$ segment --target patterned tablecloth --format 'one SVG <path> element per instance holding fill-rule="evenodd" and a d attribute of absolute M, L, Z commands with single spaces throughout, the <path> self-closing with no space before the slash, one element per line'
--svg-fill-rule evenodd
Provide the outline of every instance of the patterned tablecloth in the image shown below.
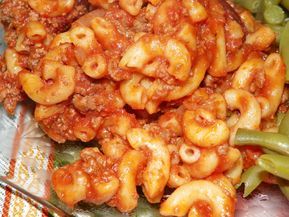
<path fill-rule="evenodd" d="M 43 132 L 39 129 L 37 124 L 32 119 L 31 106 L 22 104 L 17 110 L 15 116 L 9 117 L 1 106 L 0 108 L 0 175 L 7 175 L 12 181 L 35 195 L 45 198 L 49 198 L 50 188 L 49 177 L 53 167 L 53 162 L 52 155 L 53 151 L 50 140 L 44 136 Z M 47 216 L 42 210 L 41 206 L 34 204 L 28 199 L 18 194 L 10 189 L 4 184 L 0 184 L 0 216 L 7 217 L 23 217 L 25 216 L 30 217 Z M 2 53 L 5 46 L 3 42 L 3 32 L 0 27 L 0 54 Z"/>
<path fill-rule="evenodd" d="M 50 140 L 44 136 L 43 132 L 39 129 L 37 124 L 33 121 L 31 111 L 33 110 L 27 105 L 23 105 L 18 108 L 14 117 L 12 118 L 7 116 L 3 108 L 0 109 L 0 139 L 1 143 L 0 150 L 0 171 L 1 175 L 6 175 L 12 181 L 32 193 L 43 198 L 49 198 L 50 188 L 49 177 L 53 167 L 53 151 Z M 1 185 L 0 192 L 0 216 L 9 216 L 18 217 L 27 216 L 31 217 L 38 216 L 45 216 L 40 206 L 35 205 L 25 198 L 12 191 L 4 185 Z"/>

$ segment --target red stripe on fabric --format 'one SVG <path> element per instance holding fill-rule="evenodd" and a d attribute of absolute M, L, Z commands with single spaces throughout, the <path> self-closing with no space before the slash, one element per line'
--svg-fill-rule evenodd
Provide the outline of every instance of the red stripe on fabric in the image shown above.
<path fill-rule="evenodd" d="M 42 209 L 42 217 L 48 217 L 49 214 L 47 210 L 46 209 Z"/>
<path fill-rule="evenodd" d="M 3 208 L 2 217 L 8 217 L 8 213 L 10 205 L 11 197 L 12 196 L 11 189 L 9 187 L 5 187 L 5 199 Z"/>
<path fill-rule="evenodd" d="M 17 124 L 17 129 L 15 134 L 12 146 L 13 147 L 12 152 L 12 159 L 10 162 L 9 168 L 9 172 L 7 176 L 7 178 L 13 178 L 14 176 L 16 161 L 17 158 L 16 158 L 19 148 L 21 137 L 23 133 L 24 127 L 25 113 L 26 115 L 27 109 L 23 106 L 20 112 L 18 126 Z M 7 217 L 9 212 L 10 204 L 12 195 L 11 190 L 9 187 L 6 187 L 5 190 L 5 199 L 3 209 L 3 213 L 2 217 Z"/>

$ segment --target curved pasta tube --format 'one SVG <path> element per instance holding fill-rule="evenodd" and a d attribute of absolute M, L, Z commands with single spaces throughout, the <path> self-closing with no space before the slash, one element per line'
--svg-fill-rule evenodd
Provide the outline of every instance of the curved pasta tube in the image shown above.
<path fill-rule="evenodd" d="M 203 21 L 207 19 L 208 15 L 204 6 L 196 0 L 182 0 L 182 3 L 187 10 L 189 14 L 190 19 L 192 23 L 195 23 Z"/>
<path fill-rule="evenodd" d="M 240 17 L 244 24 L 246 28 L 250 33 L 254 32 L 256 26 L 256 22 L 254 17 L 250 11 L 246 10 L 244 10 L 240 15 Z"/>
<path fill-rule="evenodd" d="M 91 27 L 93 30 L 97 39 L 105 49 L 108 49 L 112 47 L 115 42 L 115 41 L 120 40 L 116 37 L 118 37 L 118 33 L 114 25 L 110 22 L 101 17 L 95 17 L 91 22 Z"/>
<path fill-rule="evenodd" d="M 155 113 L 159 111 L 159 107 L 158 109 L 160 102 L 156 100 L 149 100 L 146 105 L 145 108 L 148 113 L 151 114 Z"/>
<path fill-rule="evenodd" d="M 74 136 L 83 142 L 88 142 L 94 139 L 96 135 L 96 129 L 93 128 L 90 123 L 84 120 L 85 121 L 78 121 L 73 125 L 73 129 L 72 129 Z"/>
<path fill-rule="evenodd" d="M 97 44 L 95 36 L 93 30 L 90 29 L 90 28 L 83 26 L 75 26 L 77 27 L 73 27 L 70 31 L 70 37 L 71 41 L 75 46 L 80 47 L 86 50 L 91 50 L 97 46 Z"/>
<path fill-rule="evenodd" d="M 233 185 L 235 185 L 239 183 L 240 181 L 243 170 L 243 159 L 244 158 L 240 157 L 232 168 L 225 172 L 224 175 L 229 178 Z"/>
<path fill-rule="evenodd" d="M 44 40 L 46 38 L 47 34 L 45 27 L 43 24 L 37 21 L 31 21 L 27 23 L 26 28 L 26 36 L 31 40 L 35 42 L 40 42 Z"/>
<path fill-rule="evenodd" d="M 62 113 L 64 110 L 64 105 L 60 104 L 48 106 L 43 105 L 39 104 L 37 104 L 35 108 L 34 114 L 35 120 L 39 122 L 52 116 L 56 114 Z"/>
<path fill-rule="evenodd" d="M 204 78 L 206 71 L 209 66 L 209 64 L 206 58 L 202 57 L 201 57 L 193 67 L 192 72 L 192 76 L 189 77 L 187 81 L 185 81 L 183 85 L 175 87 L 172 91 L 169 92 L 168 96 L 165 97 L 165 101 L 170 101 L 182 98 L 183 97 L 191 94 L 197 89 Z"/>
<path fill-rule="evenodd" d="M 174 165 L 171 167 L 170 176 L 168 182 L 168 186 L 171 188 L 176 188 L 187 183 L 191 181 L 191 177 L 189 172 L 187 168 L 181 165 Z"/>
<path fill-rule="evenodd" d="M 140 83 L 141 85 L 145 90 L 146 95 L 148 99 L 145 106 L 146 111 L 150 114 L 156 113 L 159 109 L 159 104 L 161 103 L 161 99 L 154 99 L 154 96 L 160 91 L 158 90 L 163 90 L 163 84 L 159 79 L 153 80 L 150 79 L 146 77 L 144 77 L 141 81 Z"/>
<path fill-rule="evenodd" d="M 143 77 L 142 75 L 138 74 L 133 74 L 131 78 L 131 79 L 121 82 L 120 87 L 120 92 L 122 97 L 124 101 L 134 109 L 144 109 L 148 100 L 148 98 L 144 87 L 140 85 L 140 82 Z"/>
<path fill-rule="evenodd" d="M 138 15 L 140 11 L 143 4 L 143 0 L 119 0 L 119 4 L 121 8 L 133 16 L 134 16 Z"/>
<path fill-rule="evenodd" d="M 111 4 L 112 2 L 113 4 L 113 1 L 105 0 L 88 0 L 89 3 L 94 6 L 99 6 L 105 9 L 108 9 Z"/>
<path fill-rule="evenodd" d="M 171 131 L 172 134 L 173 132 L 173 136 L 181 136 L 182 134 L 181 117 L 181 113 L 178 113 L 178 111 L 171 111 L 165 113 L 158 119 L 158 123 L 163 129 L 167 129 Z"/>
<path fill-rule="evenodd" d="M 174 191 L 169 197 L 166 201 L 161 204 L 160 211 L 161 215 L 166 216 L 185 216 L 189 211 L 191 209 L 189 216 L 202 216 L 200 211 L 193 206 L 198 202 L 205 201 L 209 205 L 211 209 L 211 213 L 213 217 L 222 217 L 233 216 L 234 210 L 234 205 L 230 197 L 225 194 L 219 186 L 215 184 L 210 181 L 204 180 L 200 180 L 198 181 L 192 181 L 186 184 L 181 186 Z"/>
<path fill-rule="evenodd" d="M 178 152 L 178 148 L 177 146 L 172 144 L 168 144 L 167 147 L 171 156 L 171 165 L 176 165 L 180 163 L 180 158 Z"/>
<path fill-rule="evenodd" d="M 259 96 L 257 96 L 256 99 L 259 103 L 261 110 L 261 117 L 263 118 L 270 117 L 271 115 L 271 106 L 269 100 L 267 98 Z"/>
<path fill-rule="evenodd" d="M 185 111 L 183 118 L 183 128 L 185 136 L 195 145 L 202 147 L 211 147 L 219 145 L 224 143 L 228 140 L 230 132 L 226 124 L 223 120 L 219 120 L 210 112 L 206 110 L 202 109 L 198 109 L 194 111 Z"/>
<path fill-rule="evenodd" d="M 227 106 L 224 98 L 221 94 L 217 93 L 213 93 L 212 89 L 206 88 L 198 88 L 189 98 L 185 100 L 183 104 L 186 110 L 194 110 L 200 108 L 206 109 L 207 110 L 211 112 L 219 119 L 225 120 L 227 111 L 226 105 Z"/>
<path fill-rule="evenodd" d="M 227 59 L 226 54 L 227 56 L 226 49 L 225 30 L 223 25 L 218 24 L 216 27 L 216 46 L 214 58 L 212 63 L 209 69 L 208 73 L 213 76 L 216 77 L 222 77 L 226 76 L 227 72 Z"/>
<path fill-rule="evenodd" d="M 112 199 L 112 197 L 116 194 L 118 190 L 120 185 L 120 181 L 114 176 L 111 176 L 110 178 L 109 176 L 105 182 L 92 182 L 91 186 L 92 186 L 93 189 L 95 194 L 93 199 L 92 202 L 97 205 L 103 204 L 104 203 Z"/>
<path fill-rule="evenodd" d="M 170 154 L 168 149 L 166 145 L 162 139 L 153 137 L 145 130 L 140 128 L 135 128 L 130 130 L 127 134 L 127 138 L 131 146 L 135 149 L 142 149 L 146 148 L 150 150 L 151 156 L 145 169 L 143 175 L 143 190 L 145 195 L 149 202 L 156 203 L 160 202 L 165 187 L 169 178 L 170 166 Z"/>
<path fill-rule="evenodd" d="M 62 59 L 65 54 L 67 50 L 68 49 L 69 49 L 71 45 L 69 44 L 61 44 L 61 45 L 54 47 L 46 53 L 46 54 L 43 58 L 44 61 L 52 61 L 60 63 L 62 62 Z M 51 64 L 54 65 L 56 64 Z"/>
<path fill-rule="evenodd" d="M 174 0 L 164 0 L 157 9 L 153 16 L 152 22 L 153 26 L 153 29 L 156 34 L 165 33 L 173 31 L 174 27 L 170 20 L 170 18 L 169 14 L 173 12 L 173 13 L 177 13 L 181 11 L 182 7 L 181 2 Z M 156 0 L 159 1 L 161 0 Z"/>
<path fill-rule="evenodd" d="M 225 25 L 228 32 L 227 31 L 228 36 L 227 41 L 228 39 L 231 40 L 242 40 L 245 34 L 244 33 L 242 29 L 242 26 L 235 20 L 229 20 Z"/>
<path fill-rule="evenodd" d="M 77 167 L 77 163 L 74 165 L 70 165 L 59 169 L 55 171 L 52 175 L 52 184 L 56 193 L 61 200 L 62 201 L 66 203 L 67 205 L 72 206 L 78 202 L 83 200 L 86 199 L 87 191 L 87 187 L 89 184 L 89 178 L 87 174 L 81 170 L 73 167 Z"/>
<path fill-rule="evenodd" d="M 138 173 L 140 168 L 144 165 L 145 161 L 145 157 L 144 156 L 141 152 L 134 150 L 130 150 L 122 157 L 118 170 L 118 175 L 120 182 L 120 186 L 116 196 L 118 200 L 117 204 L 117 208 L 122 212 L 129 212 L 131 211 L 137 206 L 138 196 L 136 188 L 137 183 L 136 182 L 136 177 Z"/>
<path fill-rule="evenodd" d="M 232 82 L 232 87 L 244 89 L 249 91 L 251 83 L 254 79 L 254 75 L 258 72 L 264 72 L 265 81 L 261 89 L 256 97 L 261 107 L 262 118 L 268 118 L 272 117 L 275 113 L 281 101 L 282 94 L 284 86 L 285 80 L 285 71 L 283 63 L 280 54 L 275 53 L 268 56 L 265 62 L 259 57 L 255 58 L 251 58 L 241 65 L 241 66 L 236 72 Z"/>
<path fill-rule="evenodd" d="M 43 74 L 43 78 L 46 80 L 52 79 L 54 84 L 49 85 L 44 82 L 39 75 L 29 73 L 28 71 L 22 71 L 19 75 L 19 79 L 25 93 L 34 101 L 40 104 L 45 105 L 51 105 L 59 103 L 68 99 L 69 96 L 73 94 L 75 86 L 75 71 L 74 67 L 63 65 L 59 63 L 51 61 L 47 61 L 45 65 L 50 69 L 44 69 Z"/>
<path fill-rule="evenodd" d="M 66 43 L 72 43 L 70 32 L 65 32 L 63 33 L 57 34 L 53 39 L 50 45 L 50 49 L 55 48 Z"/>
<path fill-rule="evenodd" d="M 231 72 L 237 70 L 244 61 L 245 57 L 244 53 L 244 49 L 239 49 L 241 50 L 238 50 L 234 52 L 228 52 L 227 55 L 227 65 L 226 70 L 227 72 Z"/>
<path fill-rule="evenodd" d="M 260 96 L 266 98 L 268 102 L 270 110 L 265 117 L 269 118 L 273 116 L 277 110 L 282 98 L 282 95 L 285 83 L 285 67 L 281 57 L 280 54 L 274 53 L 273 53 L 269 55 L 265 61 L 264 69 L 265 77 L 265 82 L 260 92 Z"/>
<path fill-rule="evenodd" d="M 168 73 L 177 79 L 182 81 L 186 81 L 189 77 L 189 75 L 191 68 L 191 59 L 190 54 L 186 47 L 182 43 L 177 40 L 171 39 L 169 39 L 166 44 L 164 51 L 164 56 L 168 59 L 169 63 Z"/>
<path fill-rule="evenodd" d="M 196 29 L 190 24 L 186 22 L 186 23 L 181 24 L 176 34 L 176 38 L 185 44 L 190 51 L 190 52 L 192 56 L 195 51 L 196 53 L 197 48 L 197 36 Z"/>
<path fill-rule="evenodd" d="M 218 173 L 221 173 L 230 169 L 235 165 L 239 158 L 241 158 L 241 154 L 239 150 L 235 148 L 229 147 L 228 148 L 227 152 L 221 155 L 220 154 L 220 159 L 219 164 L 217 170 Z"/>
<path fill-rule="evenodd" d="M 216 169 L 219 163 L 219 158 L 215 150 L 213 149 L 202 149 L 201 152 L 200 158 L 195 163 L 189 164 L 184 164 L 184 165 L 188 170 L 190 173 L 192 178 L 198 178 L 198 179 L 207 177 L 213 173 Z"/>
<path fill-rule="evenodd" d="M 102 150 L 104 154 L 112 159 L 118 160 L 122 158 L 122 156 L 131 148 L 123 142 L 123 140 L 117 137 L 113 138 L 106 138 L 99 141 L 99 143 L 101 146 Z"/>
<path fill-rule="evenodd" d="M 75 3 L 75 0 L 65 0 L 67 1 L 59 0 L 28 0 L 28 3 L 30 7 L 40 14 L 45 16 L 52 17 L 61 16 L 65 15 L 71 11 L 72 10 Z"/>
<path fill-rule="evenodd" d="M 20 32 L 17 38 L 17 39 L 14 49 L 19 53 L 25 52 L 29 52 L 29 48 L 26 47 L 28 46 L 25 46 L 24 42 L 26 38 L 26 36 L 24 32 Z M 9 49 L 8 47 L 6 50 Z"/>
<path fill-rule="evenodd" d="M 127 134 L 128 130 L 138 125 L 138 124 L 134 116 L 129 114 L 125 112 L 121 112 L 123 113 L 116 113 L 107 117 L 104 121 L 102 125 L 102 128 L 105 128 L 111 132 L 114 136 L 118 136 L 124 139 L 126 139 Z"/>
<path fill-rule="evenodd" d="M 7 48 L 4 55 L 5 55 L 5 61 L 7 65 L 7 69 L 9 73 L 16 75 L 21 71 L 23 70 L 23 67 L 20 65 L 19 60 L 19 55 L 14 49 L 8 48 Z"/>
<path fill-rule="evenodd" d="M 132 68 L 143 74 L 144 71 L 142 70 L 146 64 L 147 64 L 155 58 L 159 56 L 164 56 L 169 62 L 168 73 L 174 77 L 179 80 L 184 81 L 188 79 L 191 68 L 191 59 L 190 54 L 185 45 L 178 41 L 179 40 L 171 39 L 162 40 L 160 36 L 152 35 L 148 35 L 141 38 L 127 49 L 124 54 L 119 64 L 120 67 L 125 69 L 128 68 Z"/>
<path fill-rule="evenodd" d="M 271 28 L 267 26 L 263 25 L 258 29 L 258 30 L 254 32 L 247 35 L 245 43 L 250 45 L 256 50 L 260 50 L 260 51 L 264 50 L 270 46 L 275 40 L 275 34 Z"/>
<path fill-rule="evenodd" d="M 237 109 L 241 112 L 240 117 L 237 123 L 231 128 L 230 139 L 230 145 L 234 144 L 234 140 L 236 132 L 238 128 L 257 129 L 258 129 L 261 121 L 261 109 L 259 104 L 255 97 L 247 91 L 239 89 L 228 89 L 224 94 L 225 99 L 229 108 L 233 110 Z"/>
<path fill-rule="evenodd" d="M 255 74 L 261 71 L 262 72 L 264 68 L 264 61 L 259 57 L 253 57 L 255 58 L 250 58 L 244 62 L 234 74 L 234 76 L 232 82 L 232 87 L 236 89 L 243 89 L 248 91 L 250 90 L 250 86 L 254 78 Z"/>
<path fill-rule="evenodd" d="M 107 74 L 107 61 L 104 55 L 100 54 L 96 54 L 89 56 L 84 62 L 81 69 L 83 70 L 85 74 L 92 78 L 97 79 L 99 79 L 103 77 Z"/>
<path fill-rule="evenodd" d="M 194 146 L 190 146 L 185 144 L 183 144 L 180 146 L 179 153 L 180 157 L 183 162 L 189 164 L 196 163 L 194 162 L 198 161 L 201 155 L 201 153 L 200 149 Z"/>
<path fill-rule="evenodd" d="M 234 187 L 229 178 L 228 178 L 222 174 L 215 174 L 213 175 L 208 177 L 206 180 L 210 181 L 220 187 L 223 192 L 232 199 L 232 203 L 233 201 L 235 202 L 236 195 L 236 191 Z"/>

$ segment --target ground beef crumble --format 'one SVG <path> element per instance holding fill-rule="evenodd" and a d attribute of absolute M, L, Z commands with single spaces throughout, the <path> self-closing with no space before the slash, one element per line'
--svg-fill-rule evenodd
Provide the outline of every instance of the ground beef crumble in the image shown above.
<path fill-rule="evenodd" d="M 49 37 L 51 37 L 70 28 L 72 22 L 79 18 L 81 16 L 88 12 L 88 5 L 86 0 L 81 0 L 77 1 L 72 11 L 63 17 L 45 17 L 41 16 L 31 8 L 26 0 L 3 0 L 0 4 L 0 23 L 3 24 L 5 32 L 5 42 L 9 48 L 15 48 L 19 35 L 23 34 L 23 29 L 28 22 L 32 20 L 36 20 L 44 24 Z M 16 107 L 17 103 L 23 100 L 25 96 L 19 83 L 17 76 L 6 71 L 5 61 L 3 57 L 0 56 L 0 101 L 4 106 L 8 113 L 13 114 Z M 31 70 L 36 67 L 40 59 L 46 54 L 47 50 L 46 45 L 39 43 L 34 43 L 24 38 L 23 44 L 25 51 L 21 53 L 21 65 L 23 68 Z"/>

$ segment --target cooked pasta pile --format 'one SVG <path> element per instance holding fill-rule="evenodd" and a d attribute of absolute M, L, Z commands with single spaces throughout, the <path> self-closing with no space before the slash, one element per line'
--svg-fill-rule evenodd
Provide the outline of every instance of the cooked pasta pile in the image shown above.
<path fill-rule="evenodd" d="M 0 100 L 11 115 L 18 103 L 27 97 L 36 103 L 35 119 L 50 138 L 59 143 L 68 141 L 97 142 L 100 146 L 82 150 L 79 160 L 56 170 L 52 177 L 52 184 L 59 198 L 71 207 L 81 201 L 87 201 L 98 205 L 105 203 L 127 214 L 137 207 L 138 195 L 137 186 L 141 186 L 145 196 L 150 203 L 160 203 L 160 213 L 164 216 L 234 216 L 236 193 L 233 186 L 239 183 L 243 169 L 255 165 L 256 158 L 263 152 L 259 149 L 235 148 L 234 141 L 237 130 L 241 128 L 271 132 L 276 126 L 274 118 L 278 108 L 288 110 L 284 104 L 289 95 L 284 91 L 285 75 L 285 66 L 274 44 L 276 35 L 270 28 L 256 21 L 250 12 L 224 0 L 190 0 L 108 1 L 102 0 L 76 1 L 41 1 L 37 0 L 13 1 L 4 0 L 0 5 L 0 19 L 5 28 L 8 47 L 0 63 Z M 14 15 L 10 15 L 12 7 L 18 7 Z"/>

